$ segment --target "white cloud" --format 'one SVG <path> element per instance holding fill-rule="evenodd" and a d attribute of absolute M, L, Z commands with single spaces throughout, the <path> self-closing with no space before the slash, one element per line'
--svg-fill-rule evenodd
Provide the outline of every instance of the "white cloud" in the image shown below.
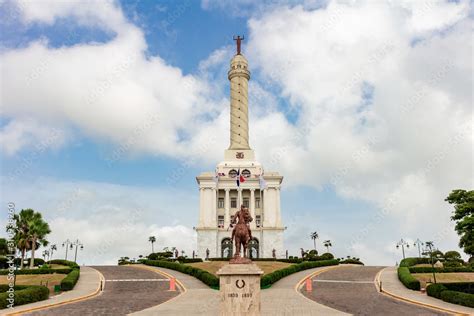
<path fill-rule="evenodd" d="M 41 212 L 53 231 L 48 237 L 49 241 L 58 245 L 59 250 L 55 257 L 64 259 L 65 249 L 60 246 L 66 239 L 73 240 L 79 239 L 84 245 L 84 250 L 79 253 L 79 262 L 87 264 L 116 264 L 118 259 L 122 256 L 136 257 L 151 254 L 151 246 L 148 240 L 148 236 L 156 236 L 155 250 L 160 250 L 164 247 L 177 247 L 180 251 L 185 249 L 186 255 L 191 256 L 196 247 L 196 237 L 192 227 L 197 220 L 197 199 L 191 192 L 174 189 L 158 189 L 146 187 L 128 186 L 105 183 L 82 181 L 71 182 L 48 178 L 39 178 L 34 181 L 19 179 L 12 181 L 2 176 L 2 197 L 16 203 L 16 212 L 31 207 Z M 5 226 L 4 218 L 1 226 Z M 71 251 L 67 255 L 70 259 Z"/>
<path fill-rule="evenodd" d="M 308 2 L 303 5 L 272 3 L 249 21 L 250 36 L 246 51 L 252 72 L 250 115 L 251 145 L 266 168 L 280 171 L 285 177 L 285 186 L 307 185 L 319 189 L 331 185 L 341 197 L 366 201 L 382 210 L 389 197 L 395 196 L 395 202 L 379 224 L 401 223 L 393 234 L 417 236 L 423 230 L 425 239 L 431 239 L 447 225 L 451 208 L 442 200 L 451 189 L 472 187 L 472 46 L 469 2 L 430 2 L 421 7 L 414 2 L 333 1 L 323 8 L 312 10 L 318 4 Z M 105 43 L 86 43 L 52 49 L 45 40 L 33 42 L 26 47 L 3 51 L 1 57 L 2 89 L 2 115 L 17 123 L 35 117 L 35 130 L 48 126 L 71 126 L 91 138 L 108 141 L 118 146 L 111 158 L 142 152 L 182 159 L 197 157 L 210 165 L 220 160 L 228 142 L 228 93 L 223 89 L 230 48 L 222 47 L 200 63 L 199 74 L 183 74 L 179 68 L 170 66 L 158 56 L 145 57 L 147 46 L 142 30 L 127 21 L 116 4 L 76 10 L 73 5 L 57 5 L 46 11 L 36 6 L 27 7 L 23 12 L 24 22 L 52 23 L 60 16 L 71 16 L 82 23 L 114 32 L 117 36 Z M 12 154 L 34 141 L 33 132 L 8 131 L 3 127 L 2 143 L 8 140 L 7 153 Z M 363 254 L 369 240 L 380 237 L 387 244 L 390 237 L 381 237 L 372 228 L 356 243 Z M 278 97 L 286 102 L 298 119 L 293 123 L 277 108 Z M 439 237 L 439 243 L 448 247 L 456 242 L 452 231 Z M 204 0 L 203 7 L 211 9 L 222 4 Z M 358 232 L 349 231 L 343 237 L 347 244 Z M 278 86 L 279 96 L 273 96 L 266 88 Z M 370 223 L 371 218 L 360 218 L 361 222 Z"/>

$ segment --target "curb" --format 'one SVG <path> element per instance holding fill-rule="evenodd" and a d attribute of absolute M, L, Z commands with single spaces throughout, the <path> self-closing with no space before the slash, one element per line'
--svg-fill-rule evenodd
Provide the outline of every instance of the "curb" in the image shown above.
<path fill-rule="evenodd" d="M 469 316 L 469 314 L 463 313 L 449 309 L 444 308 L 429 304 L 409 299 L 406 298 L 395 294 L 385 290 L 382 288 L 383 289 L 379 292 L 387 296 L 389 296 L 397 300 L 403 301 L 412 304 L 432 309 L 438 311 L 449 313 L 454 315 L 463 316 Z M 388 268 L 388 267 L 383 269 L 377 274 L 376 278 L 377 280 L 377 275 L 380 279 L 380 276 L 383 271 L 384 270 Z"/>
<path fill-rule="evenodd" d="M 99 285 L 96 290 L 92 293 L 66 301 L 61 302 L 53 303 L 46 305 L 34 307 L 24 310 L 20 311 L 16 311 L 9 313 L 4 314 L 6 315 L 22 315 L 22 314 L 40 310 L 47 309 L 54 307 L 70 304 L 89 299 L 100 294 L 101 293 L 100 289 L 102 283 L 105 279 L 101 272 L 95 269 L 94 270 L 98 272 L 100 278 L 100 282 Z"/>
<path fill-rule="evenodd" d="M 179 286 L 180 290 L 180 292 L 184 293 L 188 291 L 187 290 L 183 283 L 178 279 L 172 275 L 159 269 L 159 267 L 154 267 L 143 265 L 126 265 L 129 266 L 135 267 L 151 271 L 159 274 L 163 274 L 165 276 L 169 278 L 174 278 L 176 282 Z"/>

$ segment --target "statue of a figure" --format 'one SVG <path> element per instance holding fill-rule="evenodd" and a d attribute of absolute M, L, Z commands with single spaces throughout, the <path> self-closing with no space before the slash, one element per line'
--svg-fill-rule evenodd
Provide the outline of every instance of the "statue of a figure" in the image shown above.
<path fill-rule="evenodd" d="M 276 251 L 274 248 L 272 251 L 272 256 L 275 260 L 276 258 Z"/>
<path fill-rule="evenodd" d="M 206 252 L 206 260 L 210 259 L 209 258 L 210 251 L 207 247 Z"/>
<path fill-rule="evenodd" d="M 236 212 L 231 222 L 231 227 L 234 226 L 232 233 L 232 241 L 235 241 L 235 253 L 233 259 L 230 260 L 230 263 L 250 263 L 251 261 L 247 256 L 248 245 L 252 237 L 250 228 L 249 223 L 253 220 L 248 209 L 241 204 L 241 209 Z M 241 258 L 241 247 L 243 247 L 243 255 Z"/>

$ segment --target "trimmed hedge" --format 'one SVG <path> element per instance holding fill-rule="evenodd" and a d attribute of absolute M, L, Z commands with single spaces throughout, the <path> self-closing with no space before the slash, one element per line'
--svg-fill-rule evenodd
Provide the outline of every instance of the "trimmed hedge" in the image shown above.
<path fill-rule="evenodd" d="M 297 264 L 288 267 L 283 269 L 277 270 L 269 274 L 265 275 L 261 278 L 261 287 L 266 288 L 270 286 L 274 283 L 283 278 L 291 274 L 304 270 L 318 267 L 327 266 L 338 265 L 338 260 L 328 260 L 324 261 L 307 261 Z"/>
<path fill-rule="evenodd" d="M 80 267 L 76 262 L 60 259 L 56 259 L 54 260 L 48 261 L 48 264 L 55 264 L 68 266 L 72 268 L 73 269 L 80 269 Z"/>
<path fill-rule="evenodd" d="M 11 300 L 15 303 L 13 306 L 17 306 L 25 304 L 44 300 L 49 298 L 49 289 L 44 286 L 14 286 L 14 295 Z M 10 303 L 8 300 L 10 295 L 11 294 L 7 292 L 9 289 L 8 285 L 0 285 L 0 309 L 6 309 Z"/>
<path fill-rule="evenodd" d="M 401 260 L 399 267 L 409 267 L 413 266 L 417 264 L 426 264 L 431 263 L 430 258 L 425 258 L 412 257 Z"/>
<path fill-rule="evenodd" d="M 427 295 L 440 299 L 446 302 L 465 306 L 470 307 L 474 307 L 474 282 L 461 282 L 459 283 L 444 283 L 430 284 L 427 288 Z"/>
<path fill-rule="evenodd" d="M 55 274 L 53 273 L 62 274 L 66 274 L 70 273 L 72 269 L 70 268 L 53 269 L 45 268 L 41 268 L 39 269 L 31 269 L 15 270 L 15 275 L 23 275 L 44 274 Z M 8 275 L 9 271 L 8 269 L 2 269 L 4 270 L 0 270 L 0 275 Z"/>
<path fill-rule="evenodd" d="M 341 264 L 353 264 L 364 265 L 364 263 L 359 260 L 350 258 L 349 259 L 345 259 L 338 262 Z"/>
<path fill-rule="evenodd" d="M 417 279 L 412 276 L 408 267 L 399 267 L 398 270 L 398 277 L 401 282 L 408 288 L 412 290 L 420 290 L 420 283 Z"/>
<path fill-rule="evenodd" d="M 63 291 L 68 291 L 73 289 L 78 280 L 80 276 L 80 270 L 78 269 L 72 269 L 72 271 L 62 280 L 60 284 L 62 292 Z"/>
<path fill-rule="evenodd" d="M 434 272 L 437 273 L 445 273 L 464 272 L 474 272 L 474 269 L 470 267 L 445 267 L 443 268 L 434 268 Z M 433 268 L 431 267 L 409 267 L 410 272 L 413 273 L 431 273 L 433 272 Z"/>
<path fill-rule="evenodd" d="M 181 263 L 193 263 L 202 262 L 204 261 L 200 258 L 196 258 L 194 259 L 190 258 L 186 258 L 184 259 L 179 259 L 178 261 Z"/>
<path fill-rule="evenodd" d="M 146 265 L 166 268 L 178 271 L 195 277 L 200 280 L 207 285 L 213 288 L 219 288 L 219 281 L 218 277 L 217 277 L 205 270 L 179 263 L 157 260 L 147 260 L 143 263 Z"/>

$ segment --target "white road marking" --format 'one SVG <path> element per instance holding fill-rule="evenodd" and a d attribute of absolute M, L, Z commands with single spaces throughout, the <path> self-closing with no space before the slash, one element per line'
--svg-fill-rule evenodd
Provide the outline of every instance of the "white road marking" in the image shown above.
<path fill-rule="evenodd" d="M 169 279 L 111 279 L 107 280 L 104 281 L 108 282 L 150 282 L 169 281 Z"/>
<path fill-rule="evenodd" d="M 371 281 L 360 281 L 342 280 L 329 280 L 313 279 L 313 282 L 330 283 L 353 283 L 368 284 L 372 284 L 375 282 Z"/>

